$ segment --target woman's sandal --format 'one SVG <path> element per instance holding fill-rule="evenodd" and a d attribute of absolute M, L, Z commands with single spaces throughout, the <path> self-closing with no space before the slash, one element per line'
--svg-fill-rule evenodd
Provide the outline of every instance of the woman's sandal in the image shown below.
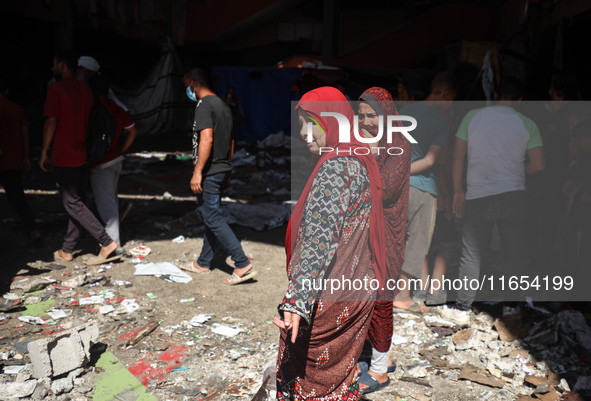
<path fill-rule="evenodd" d="M 122 255 L 117 255 L 113 257 L 109 257 L 105 258 L 99 254 L 98 256 L 83 263 L 89 266 L 99 265 L 114 261 L 122 259 Z M 116 254 L 114 250 L 109 256 Z"/>
<path fill-rule="evenodd" d="M 379 390 L 386 387 L 391 383 L 389 377 L 385 383 L 379 383 L 377 379 L 368 373 L 366 372 L 360 375 L 358 379 L 358 383 L 368 386 L 368 387 L 359 390 L 360 395 L 371 393 Z"/>
<path fill-rule="evenodd" d="M 195 262 L 187 262 L 185 263 L 180 263 L 178 267 L 182 270 L 183 270 L 194 273 L 201 274 L 210 274 L 212 270 L 205 271 L 195 268 L 193 264 Z"/>
<path fill-rule="evenodd" d="M 230 278 L 225 280 L 224 281 L 225 284 L 231 285 L 235 285 L 244 282 L 253 278 L 257 275 L 257 270 L 256 272 L 253 265 L 243 276 L 239 276 L 234 272 L 233 272 Z"/>

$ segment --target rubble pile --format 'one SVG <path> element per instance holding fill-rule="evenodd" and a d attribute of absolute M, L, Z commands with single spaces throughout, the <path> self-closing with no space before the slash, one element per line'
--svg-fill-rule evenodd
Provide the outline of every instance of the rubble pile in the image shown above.
<path fill-rule="evenodd" d="M 367 395 L 372 400 L 506 400 L 533 401 L 584 400 L 591 395 L 591 368 L 588 363 L 588 347 L 591 340 L 591 332 L 581 311 L 567 310 L 555 314 L 545 310 L 543 314 L 533 309 L 505 308 L 505 313 L 494 319 L 494 313 L 482 312 L 472 316 L 471 326 L 459 327 L 438 317 L 437 309 L 432 309 L 428 315 L 395 314 L 393 345 L 391 349 L 391 357 L 398 367 L 393 376 L 396 382 L 378 394 Z"/>

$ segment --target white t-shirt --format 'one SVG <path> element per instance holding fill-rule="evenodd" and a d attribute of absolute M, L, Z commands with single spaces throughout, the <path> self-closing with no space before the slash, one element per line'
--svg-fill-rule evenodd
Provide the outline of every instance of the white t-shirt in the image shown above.
<path fill-rule="evenodd" d="M 537 126 L 532 120 L 517 112 L 513 108 L 502 106 L 494 106 L 470 111 L 463 120 L 457 132 L 456 137 L 467 141 L 467 188 L 466 199 L 470 200 L 517 190 L 525 190 L 525 167 L 527 150 L 535 147 L 542 146 L 542 140 Z"/>

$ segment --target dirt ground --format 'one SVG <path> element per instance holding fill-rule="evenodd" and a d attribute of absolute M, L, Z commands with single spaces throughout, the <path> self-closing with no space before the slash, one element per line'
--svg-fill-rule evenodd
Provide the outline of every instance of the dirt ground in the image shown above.
<path fill-rule="evenodd" d="M 72 262 L 59 262 L 66 267 L 60 270 L 46 270 L 46 266 L 53 261 L 52 253 L 61 247 L 67 221 L 51 175 L 35 169 L 24 176 L 25 187 L 35 190 L 27 196 L 37 218 L 44 237 L 37 241 L 28 240 L 4 195 L 0 195 L 0 289 L 3 294 L 8 291 L 13 280 L 28 276 L 50 277 L 60 282 L 85 273 L 105 277 L 96 285 L 88 284 L 73 290 L 46 289 L 44 294 L 54 299 L 53 307 L 67 310 L 71 315 L 52 326 L 36 326 L 20 321 L 14 317 L 27 315 L 25 311 L 4 314 L 5 319 L 0 321 L 0 338 L 41 338 L 45 333 L 89 321 L 97 321 L 100 331 L 98 355 L 106 350 L 111 353 L 128 369 L 138 371 L 148 390 L 138 400 L 156 399 L 165 400 L 251 400 L 259 388 L 264 376 L 271 376 L 277 353 L 278 331 L 271 321 L 287 287 L 284 246 L 286 225 L 264 231 L 234 225 L 233 229 L 259 273 L 255 280 L 231 287 L 222 282 L 232 271 L 222 250 L 218 250 L 212 273 L 208 275 L 192 274 L 193 280 L 187 284 L 168 282 L 153 276 L 135 276 L 131 257 L 109 265 L 84 268 L 83 261 L 99 251 L 95 241 L 85 233 L 80 240 L 76 257 Z M 123 245 L 128 251 L 139 245 L 149 246 L 151 252 L 141 263 L 169 262 L 174 264 L 195 259 L 201 249 L 203 225 L 194 213 L 195 200 L 188 186 L 192 169 L 190 161 L 171 155 L 164 159 L 133 157 L 127 159 L 120 183 Z M 434 369 L 423 355 L 425 349 L 437 349 L 450 344 L 450 339 L 439 338 L 422 317 L 396 315 L 395 334 L 405 338 L 407 342 L 393 345 L 390 356 L 400 368 L 390 376 L 391 386 L 366 398 L 378 401 L 395 400 L 515 400 L 519 394 L 531 394 L 533 389 L 523 385 L 523 373 L 500 389 L 458 378 L 459 369 L 468 362 L 484 365 L 498 351 L 483 344 L 484 350 L 458 355 L 453 346 L 447 360 L 458 365 L 453 369 Z M 289 181 L 281 178 L 290 168 L 285 165 L 269 165 L 264 168 L 247 166 L 235 169 L 230 202 L 242 201 L 252 204 L 271 202 L 279 204 L 288 199 L 281 188 L 289 188 Z M 99 396 L 100 369 L 86 370 L 87 389 L 74 388 L 72 393 L 45 399 L 117 399 L 117 392 Z M 125 346 L 126 334 L 142 328 L 149 322 L 159 322 L 158 328 L 135 346 Z M 117 309 L 106 315 L 98 312 L 98 305 L 80 305 L 79 301 L 89 295 L 101 295 Z M 136 300 L 139 309 L 131 313 L 122 310 L 117 301 L 123 298 Z M 240 330 L 239 335 L 227 336 L 214 333 L 221 325 Z M 518 343 L 497 341 L 507 350 L 520 347 Z M 188 323 L 198 314 L 209 315 L 202 323 Z M 161 356 L 172 350 L 176 353 L 172 363 Z M 186 239 L 181 243 L 172 243 L 173 239 L 181 235 Z M 118 286 L 116 281 L 128 281 L 132 286 Z M 274 156 L 286 155 L 286 150 L 271 152 Z M 268 387 L 272 396 L 273 379 Z M 492 331 L 492 323 L 484 331 Z M 193 297 L 191 302 L 180 302 Z"/>

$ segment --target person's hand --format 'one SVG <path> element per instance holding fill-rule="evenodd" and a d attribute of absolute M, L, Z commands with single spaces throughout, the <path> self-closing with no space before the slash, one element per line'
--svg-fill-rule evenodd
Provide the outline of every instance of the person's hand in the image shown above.
<path fill-rule="evenodd" d="M 298 334 L 301 317 L 297 314 L 289 312 L 284 312 L 283 320 L 277 317 L 273 317 L 273 323 L 278 327 L 283 330 L 291 330 L 292 334 L 291 335 L 291 342 L 295 343 Z"/>
<path fill-rule="evenodd" d="M 29 171 L 31 167 L 30 161 L 28 157 L 23 159 L 23 171 Z"/>
<path fill-rule="evenodd" d="M 230 176 L 224 185 L 223 190 L 222 188 L 222 192 L 224 192 L 228 190 L 229 188 L 230 190 L 231 180 L 231 179 Z"/>
<path fill-rule="evenodd" d="M 447 203 L 445 206 L 445 212 L 444 216 L 446 220 L 452 220 L 454 216 L 454 214 L 453 207 L 451 202 L 447 202 Z"/>
<path fill-rule="evenodd" d="M 202 185 L 201 187 L 202 181 L 202 174 L 200 173 L 194 173 L 190 182 L 190 185 L 191 189 L 194 193 L 199 194 L 203 192 Z"/>
<path fill-rule="evenodd" d="M 453 212 L 455 216 L 461 219 L 463 217 L 465 202 L 465 192 L 461 191 L 463 192 L 456 192 L 454 193 L 453 204 L 452 209 L 453 207 Z"/>
<path fill-rule="evenodd" d="M 47 168 L 46 170 L 45 165 L 47 162 L 47 156 L 46 152 L 42 152 L 41 155 L 39 162 L 40 168 L 45 172 L 47 172 Z"/>

